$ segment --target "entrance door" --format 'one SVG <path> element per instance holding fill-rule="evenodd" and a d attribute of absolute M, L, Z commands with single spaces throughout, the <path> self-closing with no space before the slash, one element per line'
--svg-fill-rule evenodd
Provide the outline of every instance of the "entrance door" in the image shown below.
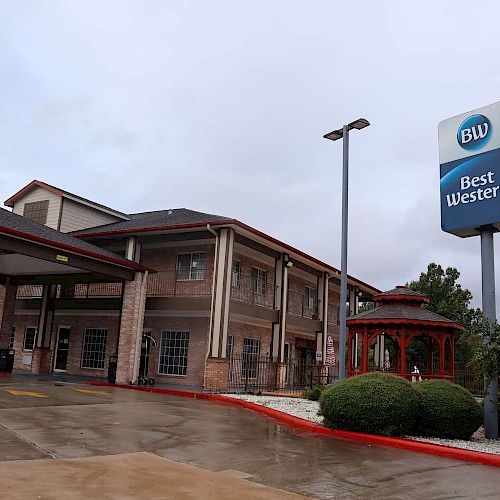
<path fill-rule="evenodd" d="M 66 327 L 59 327 L 56 356 L 54 371 L 66 371 L 69 346 L 70 328 Z"/>

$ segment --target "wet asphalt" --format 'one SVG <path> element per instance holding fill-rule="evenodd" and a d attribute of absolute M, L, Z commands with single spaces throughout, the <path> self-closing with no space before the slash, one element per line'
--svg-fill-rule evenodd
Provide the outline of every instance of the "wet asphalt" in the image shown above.
<path fill-rule="evenodd" d="M 44 458 L 76 458 L 146 452 L 213 471 L 236 470 L 251 475 L 251 481 L 313 497 L 326 498 L 420 499 L 447 498 L 500 498 L 500 469 L 486 466 L 311 434 L 291 429 L 251 411 L 218 403 L 122 389 L 13 377 L 0 380 L 0 461 L 29 460 Z"/>

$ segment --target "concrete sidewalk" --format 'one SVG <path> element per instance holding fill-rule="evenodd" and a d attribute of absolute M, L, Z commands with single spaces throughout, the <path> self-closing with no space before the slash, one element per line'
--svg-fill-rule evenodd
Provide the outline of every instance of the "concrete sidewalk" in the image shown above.
<path fill-rule="evenodd" d="M 70 459 L 52 459 L 0 462 L 0 472 L 2 491 L 8 493 L 9 500 L 43 499 L 48 498 L 56 500 L 98 498 L 102 500 L 111 499 L 212 499 L 216 500 L 233 499 L 292 500 L 306 497 L 245 480 L 246 475 L 233 471 L 213 472 L 177 462 L 148 453 L 127 454 Z"/>

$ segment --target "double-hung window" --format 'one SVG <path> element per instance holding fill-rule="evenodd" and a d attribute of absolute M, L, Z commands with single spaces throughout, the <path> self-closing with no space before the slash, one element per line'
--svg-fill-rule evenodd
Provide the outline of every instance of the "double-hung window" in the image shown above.
<path fill-rule="evenodd" d="M 232 287 L 238 288 L 240 287 L 241 275 L 241 262 L 237 260 L 233 260 L 232 265 L 232 274 L 231 283 Z"/>
<path fill-rule="evenodd" d="M 266 294 L 267 286 L 267 272 L 259 268 L 253 267 L 252 270 L 252 292 L 263 295 Z"/>
<path fill-rule="evenodd" d="M 189 338 L 189 332 L 185 331 L 162 331 L 161 334 L 159 359 L 158 372 L 159 374 L 168 375 L 179 375 L 183 376 L 187 373 Z"/>
<path fill-rule="evenodd" d="M 86 328 L 83 341 L 83 345 L 81 363 L 81 368 L 103 369 L 105 360 L 107 336 L 107 329 L 97 328 Z"/>
<path fill-rule="evenodd" d="M 305 291 L 304 306 L 309 309 L 316 309 L 317 297 L 317 290 L 314 288 L 305 286 Z"/>
<path fill-rule="evenodd" d="M 35 327 L 26 327 L 23 345 L 23 349 L 26 350 L 32 350 L 35 346 L 36 339 L 37 333 L 37 328 Z"/>
<path fill-rule="evenodd" d="M 183 281 L 202 280 L 204 279 L 205 263 L 205 259 L 206 255 L 205 252 L 197 252 L 193 253 L 186 253 L 178 254 L 177 259 L 177 281 Z"/>
<path fill-rule="evenodd" d="M 243 360 L 242 367 L 243 377 L 246 379 L 253 379 L 257 378 L 258 365 L 258 361 L 260 349 L 260 340 L 253 338 L 243 338 Z"/>

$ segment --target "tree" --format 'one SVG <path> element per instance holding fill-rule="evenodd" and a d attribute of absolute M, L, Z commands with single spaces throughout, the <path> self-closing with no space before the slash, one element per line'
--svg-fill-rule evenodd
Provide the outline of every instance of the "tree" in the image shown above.
<path fill-rule="evenodd" d="M 477 360 L 474 356 L 481 343 L 478 325 L 482 325 L 482 312 L 478 309 L 470 308 L 470 303 L 473 297 L 471 292 L 467 289 L 462 288 L 458 281 L 461 273 L 455 268 L 449 267 L 444 270 L 442 266 L 435 263 L 430 263 L 426 272 L 422 273 L 417 281 L 412 281 L 406 285 L 411 289 L 423 293 L 431 300 L 426 306 L 430 310 L 451 320 L 463 326 L 465 330 L 457 335 L 455 345 L 455 362 L 458 368 L 464 368 Z"/>

